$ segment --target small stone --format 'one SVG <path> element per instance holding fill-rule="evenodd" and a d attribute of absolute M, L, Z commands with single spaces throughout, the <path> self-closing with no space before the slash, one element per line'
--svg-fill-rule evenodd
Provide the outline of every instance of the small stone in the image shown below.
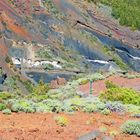
<path fill-rule="evenodd" d="M 114 122 L 112 121 L 104 121 L 103 123 L 106 125 L 110 126 L 114 124 Z"/>
<path fill-rule="evenodd" d="M 98 138 L 100 134 L 100 131 L 96 130 L 91 132 L 90 132 L 78 138 L 77 140 L 96 140 L 97 136 Z"/>
<path fill-rule="evenodd" d="M 59 134 L 65 131 L 63 129 L 59 129 L 55 131 Z"/>
<path fill-rule="evenodd" d="M 40 130 L 37 128 L 33 129 L 30 129 L 29 132 L 34 133 L 34 132 L 38 132 Z"/>
<path fill-rule="evenodd" d="M 114 139 L 108 136 L 105 136 L 101 139 L 104 140 L 112 140 Z"/>
<path fill-rule="evenodd" d="M 11 128 L 8 130 L 10 133 L 13 133 L 15 130 Z"/>

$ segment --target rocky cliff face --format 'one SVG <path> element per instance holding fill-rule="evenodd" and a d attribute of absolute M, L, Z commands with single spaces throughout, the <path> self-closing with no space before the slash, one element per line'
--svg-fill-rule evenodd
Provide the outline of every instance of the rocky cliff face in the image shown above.
<path fill-rule="evenodd" d="M 0 52 L 1 58 L 0 63 L 2 67 L 6 70 L 8 66 L 5 61 L 6 56 L 17 58 L 21 61 L 21 59 L 29 59 L 33 62 L 40 61 L 44 60 L 55 61 L 60 64 L 63 70 L 66 70 L 80 72 L 84 72 L 96 70 L 102 70 L 131 69 L 139 71 L 140 65 L 140 51 L 138 50 L 140 42 L 140 32 L 138 31 L 133 32 L 129 29 L 125 27 L 121 27 L 115 20 L 102 11 L 102 6 L 99 7 L 86 1 L 68 0 L 0 0 Z M 42 69 L 46 68 L 46 64 L 45 67 L 41 68 Z"/>

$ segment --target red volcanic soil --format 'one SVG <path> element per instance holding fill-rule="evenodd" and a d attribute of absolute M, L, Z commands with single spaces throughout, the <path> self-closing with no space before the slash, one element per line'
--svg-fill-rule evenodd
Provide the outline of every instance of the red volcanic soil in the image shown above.
<path fill-rule="evenodd" d="M 120 115 L 113 113 L 111 115 L 107 116 L 97 113 L 88 114 L 86 113 L 77 112 L 74 114 L 57 114 L 53 113 L 41 114 L 34 113 L 36 114 L 15 113 L 11 115 L 4 115 L 0 112 L 0 136 L 1 140 L 16 140 L 14 139 L 23 140 L 72 140 L 76 140 L 78 137 L 94 130 L 99 130 L 104 127 L 108 130 L 105 133 L 105 135 L 110 135 L 108 134 L 112 131 L 117 131 L 118 135 L 113 139 L 118 140 L 138 140 L 139 138 L 133 135 L 129 135 L 123 134 L 121 132 L 120 127 L 127 119 L 131 119 L 128 114 L 124 115 Z M 68 118 L 68 122 L 67 126 L 64 127 L 58 126 L 53 118 L 57 116 L 64 116 Z M 96 139 L 100 140 L 101 138 Z M 91 123 L 86 123 L 89 122 Z"/>
<path fill-rule="evenodd" d="M 36 12 L 33 7 L 39 7 L 40 5 L 39 6 L 39 1 L 37 0 L 16 0 L 18 1 L 13 0 L 9 1 L 10 0 L 0 0 L 0 8 L 5 11 L 9 14 L 13 16 L 14 15 L 22 14 L 23 15 L 29 15 Z M 41 11 L 39 8 L 38 11 L 40 10 Z"/>
<path fill-rule="evenodd" d="M 27 39 L 30 39 L 31 37 L 31 36 L 27 31 L 26 29 L 16 23 L 13 19 L 8 16 L 9 15 L 4 12 L 2 12 L 0 16 L 0 21 L 6 23 L 6 26 L 12 31 L 16 34 L 23 37 Z"/>
<path fill-rule="evenodd" d="M 42 40 L 42 36 L 39 34 L 33 35 L 28 29 L 19 22 L 22 19 L 24 19 L 23 21 L 25 22 L 25 18 L 23 17 L 27 17 L 26 16 L 25 12 L 29 11 L 28 15 L 32 13 L 30 12 L 29 12 L 32 8 L 30 7 L 38 7 L 38 1 L 23 0 L 16 2 L 18 3 L 14 2 L 15 5 L 11 5 L 13 4 L 11 3 L 7 0 L 0 0 L 0 23 L 7 23 L 6 24 L 6 28 L 13 32 L 13 33 L 19 37 L 22 37 L 20 38 L 25 39 L 29 41 L 36 40 Z M 25 7 L 26 7 L 26 8 L 25 8 L 23 13 L 19 13 L 22 11 L 19 7 Z M 2 24 L 0 24 L 0 30 L 4 30 L 5 29 L 4 25 L 2 29 L 1 25 L 2 27 Z M 23 6 L 22 2 L 23 3 L 26 5 Z M 31 12 L 35 13 L 37 12 L 33 11 Z M 18 5 L 19 3 L 21 5 L 19 6 Z M 27 11 L 26 9 L 28 7 Z M 27 2 L 30 1 L 29 3 Z"/>
<path fill-rule="evenodd" d="M 116 84 L 120 86 L 125 87 L 132 88 L 138 91 L 140 91 L 140 78 L 130 79 L 125 78 L 117 76 L 112 76 L 108 78 L 107 79 L 94 82 L 93 83 L 93 87 L 92 85 L 93 90 L 93 94 L 97 95 L 98 94 L 101 92 L 106 90 L 105 81 L 109 80 L 110 81 L 111 81 Z M 89 82 L 88 84 L 82 85 L 78 88 L 78 90 L 84 92 L 84 93 L 88 93 L 89 95 L 90 87 Z"/>

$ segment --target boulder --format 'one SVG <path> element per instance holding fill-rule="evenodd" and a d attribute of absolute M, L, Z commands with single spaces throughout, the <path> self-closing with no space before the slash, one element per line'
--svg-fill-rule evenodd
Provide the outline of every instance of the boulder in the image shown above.
<path fill-rule="evenodd" d="M 53 89 L 55 89 L 59 87 L 60 86 L 62 86 L 66 84 L 68 82 L 64 79 L 66 78 L 62 78 L 58 77 L 56 80 L 52 80 L 50 84 L 50 87 Z"/>
<path fill-rule="evenodd" d="M 113 138 L 108 136 L 105 136 L 101 139 L 104 140 L 113 140 Z"/>
<path fill-rule="evenodd" d="M 101 132 L 100 134 L 100 131 L 96 130 L 93 131 L 88 133 L 78 138 L 77 140 L 96 140 L 96 138 L 100 136 Z"/>

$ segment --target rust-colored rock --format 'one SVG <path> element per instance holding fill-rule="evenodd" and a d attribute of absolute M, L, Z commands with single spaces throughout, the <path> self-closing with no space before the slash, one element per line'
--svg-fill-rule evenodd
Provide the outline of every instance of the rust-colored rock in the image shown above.
<path fill-rule="evenodd" d="M 56 80 L 52 80 L 50 86 L 52 89 L 59 88 L 57 87 L 62 86 L 66 84 L 67 82 L 65 78 L 60 78 L 59 76 Z"/>

